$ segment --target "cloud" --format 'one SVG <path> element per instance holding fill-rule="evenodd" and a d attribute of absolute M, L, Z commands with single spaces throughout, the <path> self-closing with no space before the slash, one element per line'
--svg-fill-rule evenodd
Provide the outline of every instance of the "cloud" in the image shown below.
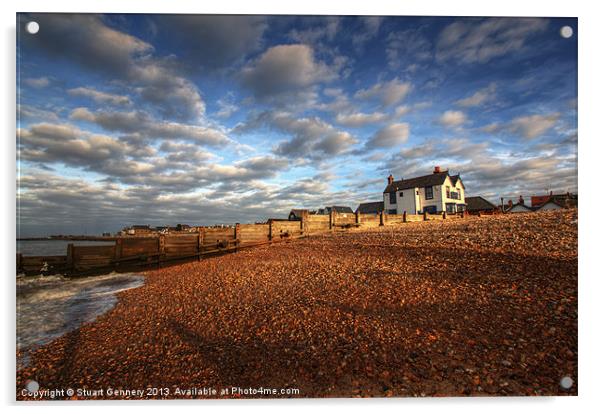
<path fill-rule="evenodd" d="M 380 82 L 367 89 L 361 89 L 355 93 L 355 97 L 359 99 L 371 100 L 374 99 L 380 102 L 384 106 L 390 106 L 398 103 L 404 99 L 411 90 L 411 84 L 408 82 L 402 82 L 397 78 L 387 82 Z"/>
<path fill-rule="evenodd" d="M 443 113 L 439 119 L 439 123 L 446 127 L 458 127 L 462 125 L 467 121 L 467 117 L 465 113 L 461 111 L 452 110 L 448 110 Z"/>
<path fill-rule="evenodd" d="M 545 114 L 547 115 L 539 114 L 522 116 L 516 117 L 506 123 L 493 122 L 482 127 L 478 130 L 488 133 L 500 133 L 504 132 L 512 134 L 517 134 L 523 138 L 529 140 L 533 139 L 545 134 L 549 130 L 554 127 L 560 118 L 560 113 Z"/>
<path fill-rule="evenodd" d="M 161 36 L 168 41 L 173 42 L 173 47 L 178 49 L 180 63 L 186 66 L 189 71 L 195 72 L 202 68 L 211 70 L 228 69 L 242 61 L 249 54 L 261 48 L 263 35 L 268 25 L 268 21 L 265 16 L 241 15 L 173 15 L 165 14 L 151 16 L 157 27 L 157 36 Z"/>
<path fill-rule="evenodd" d="M 372 149 L 377 148 L 390 148 L 405 142 L 408 140 L 410 132 L 410 127 L 408 123 L 395 123 L 386 126 L 379 130 L 375 134 L 366 144 L 366 148 Z"/>
<path fill-rule="evenodd" d="M 245 123 L 236 127 L 232 132 L 241 133 L 264 127 L 293 136 L 288 140 L 282 141 L 273 148 L 273 152 L 277 155 L 293 158 L 297 158 L 309 160 L 321 160 L 326 157 L 338 155 L 344 153 L 352 146 L 359 141 L 349 133 L 335 128 L 330 124 L 317 117 L 296 117 L 286 112 L 264 112 L 257 115 Z"/>
<path fill-rule="evenodd" d="M 307 22 L 315 22 L 318 24 L 312 24 L 311 27 L 300 29 L 293 29 L 287 34 L 293 41 L 301 44 L 316 45 L 322 40 L 333 41 L 339 30 L 341 18 L 337 16 L 324 16 L 317 19 L 307 18 L 302 19 Z"/>
<path fill-rule="evenodd" d="M 131 133 L 141 137 L 155 139 L 168 139 L 172 138 L 190 140 L 198 144 L 206 145 L 216 147 L 221 147 L 234 143 L 224 132 L 217 129 L 209 127 L 185 124 L 174 122 L 158 121 L 153 119 L 147 114 L 141 111 L 119 112 L 98 111 L 93 113 L 88 108 L 76 108 L 70 113 L 70 118 L 75 120 L 91 122 L 96 124 L 108 131 Z"/>
<path fill-rule="evenodd" d="M 271 47 L 255 61 L 243 69 L 241 73 L 243 84 L 250 89 L 257 98 L 264 101 L 284 99 L 289 99 L 306 93 L 307 89 L 321 82 L 325 82 L 335 79 L 337 75 L 336 71 L 324 63 L 316 60 L 312 49 L 309 45 L 296 44 L 294 45 L 282 45 Z"/>
<path fill-rule="evenodd" d="M 361 16 L 357 18 L 361 23 L 362 26 L 360 30 L 352 36 L 352 43 L 356 51 L 360 52 L 364 49 L 367 42 L 376 37 L 378 33 L 384 18 L 380 16 Z"/>
<path fill-rule="evenodd" d="M 459 106 L 466 107 L 473 107 L 478 106 L 495 98 L 495 93 L 497 88 L 495 83 L 490 83 L 488 86 L 477 91 L 472 95 L 462 99 L 456 101 L 455 104 Z"/>
<path fill-rule="evenodd" d="M 23 159 L 36 162 L 53 163 L 59 163 L 83 168 L 87 170 L 110 173 L 113 167 L 119 163 L 127 164 L 131 171 L 146 171 L 152 169 L 151 165 L 135 162 L 127 157 L 132 149 L 127 144 L 109 136 L 87 132 L 69 124 L 56 124 L 42 123 L 33 125 L 26 129 L 20 129 L 18 132 L 20 155 Z"/>
<path fill-rule="evenodd" d="M 91 99 L 99 103 L 107 103 L 113 105 L 120 106 L 127 106 L 132 104 L 132 103 L 129 97 L 125 95 L 112 94 L 100 91 L 90 87 L 80 87 L 76 88 L 70 89 L 66 92 L 73 96 L 86 97 Z"/>
<path fill-rule="evenodd" d="M 508 126 L 508 129 L 512 132 L 520 134 L 523 138 L 532 139 L 542 135 L 555 125 L 560 116 L 559 112 L 547 115 L 534 115 L 518 117 L 513 119 Z"/>
<path fill-rule="evenodd" d="M 396 32 L 392 32 L 387 36 L 385 51 L 389 67 L 393 69 L 399 69 L 404 62 L 407 66 L 416 65 L 416 62 L 423 62 L 432 59 L 433 54 L 432 49 L 432 44 L 420 30 L 411 29 Z M 417 70 L 417 65 L 409 70 Z"/>
<path fill-rule="evenodd" d="M 38 88 L 43 88 L 47 87 L 50 83 L 50 81 L 48 77 L 40 77 L 38 78 L 27 78 L 23 80 L 24 83 L 31 87 Z"/>
<path fill-rule="evenodd" d="M 516 52 L 524 48 L 528 38 L 535 34 L 543 32 L 548 26 L 548 20 L 537 18 L 489 18 L 485 19 L 465 18 L 452 23 L 441 31 L 437 44 L 436 57 L 437 61 L 442 62 L 453 60 L 463 63 L 486 63 L 492 59 L 511 53 Z"/>
<path fill-rule="evenodd" d="M 388 115 L 381 112 L 368 113 L 354 112 L 356 113 L 342 114 L 337 114 L 336 118 L 336 122 L 339 124 L 351 127 L 360 127 L 371 124 L 377 123 L 387 119 Z"/>
<path fill-rule="evenodd" d="M 132 88 L 139 94 L 143 102 L 165 117 L 181 120 L 198 119 L 204 115 L 205 104 L 196 86 L 178 73 L 176 66 L 167 59 L 159 59 L 153 56 L 155 50 L 152 45 L 134 36 L 120 31 L 106 25 L 102 16 L 89 14 L 51 14 L 33 14 L 28 17 L 40 23 L 44 36 L 23 36 L 23 42 L 27 48 L 35 48 L 54 58 L 59 58 L 74 62 L 91 71 L 103 74 Z"/>

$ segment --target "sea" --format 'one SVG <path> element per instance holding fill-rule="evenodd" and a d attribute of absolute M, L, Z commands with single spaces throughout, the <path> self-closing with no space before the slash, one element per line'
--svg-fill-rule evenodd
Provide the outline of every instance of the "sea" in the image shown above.
<path fill-rule="evenodd" d="M 40 256 L 63 255 L 67 255 L 67 246 L 70 242 L 78 246 L 103 245 L 112 245 L 116 243 L 113 241 L 80 241 L 62 240 L 48 239 L 46 240 L 17 240 L 17 253 L 20 253 L 24 256 Z"/>
<path fill-rule="evenodd" d="M 28 365 L 31 351 L 95 319 L 115 306 L 118 292 L 139 287 L 144 284 L 144 277 L 134 273 L 113 273 L 105 275 L 81 278 L 67 278 L 59 275 L 45 276 L 23 276 L 17 277 L 17 296 L 16 300 L 17 310 L 17 349 L 22 352 L 17 362 L 18 368 Z"/>

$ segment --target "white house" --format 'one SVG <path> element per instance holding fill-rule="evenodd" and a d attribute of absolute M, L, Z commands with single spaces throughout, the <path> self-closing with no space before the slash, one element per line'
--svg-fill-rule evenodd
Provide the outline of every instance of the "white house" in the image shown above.
<path fill-rule="evenodd" d="M 388 178 L 388 184 L 383 193 L 384 211 L 390 214 L 420 214 L 424 212 L 433 213 L 443 212 L 454 213 L 463 211 L 466 207 L 465 198 L 465 188 L 459 175 L 450 176 L 448 171 L 435 166 L 434 173 L 424 176 L 395 181 L 391 174 Z"/>

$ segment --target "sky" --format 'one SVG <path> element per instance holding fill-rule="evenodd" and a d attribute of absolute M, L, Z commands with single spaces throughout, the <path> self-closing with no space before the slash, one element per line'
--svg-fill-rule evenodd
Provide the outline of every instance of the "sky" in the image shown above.
<path fill-rule="evenodd" d="M 355 209 L 360 202 L 381 201 L 388 174 L 400 179 L 429 174 L 436 165 L 462 177 L 466 196 L 483 196 L 495 203 L 504 198 L 577 190 L 577 18 L 490 18 L 367 16 L 285 16 L 17 14 L 17 100 L 18 236 L 113 233 L 130 224 L 171 225 L 182 223 L 194 225 L 261 222 L 271 217 L 286 217 L 291 208 L 315 209 L 330 205 L 347 205 Z M 39 23 L 39 32 L 30 35 L 24 28 L 30 20 Z M 560 35 L 565 25 L 573 29 L 571 38 Z"/>

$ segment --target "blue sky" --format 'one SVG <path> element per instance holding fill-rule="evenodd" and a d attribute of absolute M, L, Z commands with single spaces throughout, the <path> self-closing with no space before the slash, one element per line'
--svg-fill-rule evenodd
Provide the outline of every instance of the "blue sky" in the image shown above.
<path fill-rule="evenodd" d="M 577 190 L 577 20 L 569 18 L 482 18 L 285 16 L 106 15 L 19 14 L 18 19 L 18 146 L 20 234 L 113 232 L 128 224 L 200 224 L 253 222 L 286 215 L 291 208 L 315 208 L 334 204 L 356 207 L 359 202 L 380 200 L 390 172 L 398 179 L 428 174 L 436 164 L 464 178 L 467 196 L 480 194 L 495 202 L 502 197 Z M 30 20 L 38 21 L 41 30 L 33 36 L 23 29 Z M 574 35 L 567 39 L 559 33 L 562 27 L 571 26 Z"/>

